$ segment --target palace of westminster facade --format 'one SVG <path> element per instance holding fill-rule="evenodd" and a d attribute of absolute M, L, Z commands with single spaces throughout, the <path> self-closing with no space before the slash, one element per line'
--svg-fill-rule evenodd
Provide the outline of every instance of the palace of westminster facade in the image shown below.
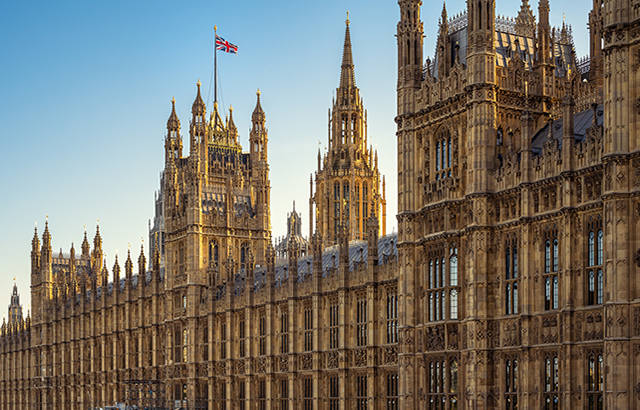
<path fill-rule="evenodd" d="M 180 122 L 173 103 L 165 140 L 165 164 L 151 237 L 150 264 L 141 249 L 136 268 L 129 252 L 122 272 L 118 260 L 108 273 L 98 228 L 91 247 L 86 234 L 79 253 L 53 254 L 49 226 L 32 240 L 32 314 L 23 319 L 15 286 L 7 321 L 0 329 L 0 409 L 87 409 L 120 403 L 207 409 L 567 409 L 640 408 L 640 129 L 640 0 L 594 0 L 589 17 L 590 54 L 577 60 L 569 27 L 549 27 L 549 0 L 539 0 L 537 21 L 527 0 L 514 20 L 495 16 L 495 0 L 468 0 L 466 10 L 450 19 L 443 8 L 433 59 L 424 58 L 420 0 L 399 0 L 397 97 L 398 234 L 385 235 L 386 200 L 376 152 L 367 147 L 366 114 L 355 80 L 348 20 L 340 80 L 330 120 L 329 144 L 311 181 L 309 228 L 314 233 L 308 240 L 300 236 L 301 219 L 295 208 L 288 218 L 288 236 L 274 248 L 271 239 L 268 135 L 259 93 L 253 115 L 247 153 L 242 150 L 231 111 L 223 122 L 216 103 L 208 119 L 199 84 L 189 127 L 189 155 L 184 157 Z"/>

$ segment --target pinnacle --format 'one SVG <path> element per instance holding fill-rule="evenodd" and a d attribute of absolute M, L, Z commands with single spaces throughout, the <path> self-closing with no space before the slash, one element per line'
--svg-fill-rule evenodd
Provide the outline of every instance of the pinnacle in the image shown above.
<path fill-rule="evenodd" d="M 180 122 L 176 112 L 175 106 L 175 102 L 176 102 L 175 98 L 172 98 L 171 103 L 172 101 L 172 110 L 169 118 L 167 122 L 167 128 L 172 130 L 177 129 L 180 127 Z"/>
<path fill-rule="evenodd" d="M 201 85 L 200 80 L 198 80 L 197 85 L 197 93 L 196 98 L 192 106 L 192 113 L 195 114 L 204 114 L 206 110 L 204 102 L 201 95 Z"/>
<path fill-rule="evenodd" d="M 348 20 L 347 20 L 345 32 L 345 36 L 343 54 L 341 70 L 340 87 L 346 87 L 344 88 L 352 87 L 356 87 L 355 80 L 355 73 L 353 60 L 352 53 L 352 48 L 350 36 L 350 24 Z"/>
<path fill-rule="evenodd" d="M 257 97 L 256 105 L 253 112 L 252 117 L 252 121 L 255 122 L 260 122 L 264 121 L 264 114 L 265 114 L 263 109 L 261 106 L 261 100 L 260 102 L 261 93 L 259 89 L 258 89 L 256 93 Z"/>

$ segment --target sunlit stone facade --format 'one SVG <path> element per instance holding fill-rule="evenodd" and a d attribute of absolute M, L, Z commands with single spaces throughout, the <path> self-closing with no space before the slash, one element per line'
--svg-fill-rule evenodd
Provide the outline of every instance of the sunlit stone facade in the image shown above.
<path fill-rule="evenodd" d="M 495 17 L 496 0 L 468 0 L 466 10 L 450 19 L 443 8 L 433 59 L 424 59 L 420 0 L 399 0 L 401 18 L 397 28 L 398 50 L 398 185 L 400 332 L 399 356 L 401 408 L 586 409 L 638 408 L 640 385 L 640 280 L 639 261 L 640 203 L 640 143 L 638 107 L 640 38 L 640 9 L 636 1 L 594 0 L 589 22 L 591 51 L 587 59 L 577 59 L 573 50 L 570 26 L 552 29 L 549 24 L 549 0 L 538 1 L 537 23 L 528 0 L 523 0 L 517 19 Z"/>
<path fill-rule="evenodd" d="M 32 315 L 3 324 L 0 337 L 0 409 L 86 409 L 130 400 L 131 381 L 151 386 L 165 406 L 214 409 L 587 409 L 640 408 L 640 141 L 639 126 L 640 8 L 635 0 L 595 0 L 589 17 L 590 57 L 576 59 L 570 27 L 550 28 L 548 0 L 540 0 L 536 19 L 527 0 L 515 20 L 495 17 L 495 0 L 468 1 L 466 10 L 451 19 L 443 9 L 434 59 L 424 59 L 420 0 L 399 0 L 398 43 L 398 234 L 383 236 L 384 190 L 372 151 L 366 149 L 362 104 L 355 85 L 348 28 L 340 86 L 334 108 L 331 149 L 319 162 L 310 195 L 312 239 L 301 240 L 297 212 L 285 249 L 275 250 L 270 241 L 270 193 L 266 122 L 259 95 L 252 118 L 248 152 L 242 152 L 232 114 L 223 122 L 216 105 L 208 120 L 199 90 L 191 112 L 189 156 L 183 157 L 179 120 L 173 109 L 167 125 L 165 168 L 156 206 L 163 212 L 152 231 L 151 270 L 142 251 L 135 271 L 131 254 L 107 272 L 98 229 L 91 247 L 85 235 L 80 254 L 53 254 L 48 224 L 32 241 Z M 346 208 L 344 186 L 348 183 L 349 202 L 356 199 L 354 179 L 376 189 Z M 334 199 L 333 178 L 340 183 L 339 200 Z"/>

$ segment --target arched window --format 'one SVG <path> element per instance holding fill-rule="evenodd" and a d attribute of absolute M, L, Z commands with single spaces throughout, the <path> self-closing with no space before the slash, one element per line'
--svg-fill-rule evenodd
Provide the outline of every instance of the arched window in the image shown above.
<path fill-rule="evenodd" d="M 431 287 L 435 287 L 434 276 L 434 266 L 432 258 L 429 262 L 429 281 L 428 285 L 431 289 Z"/>
<path fill-rule="evenodd" d="M 597 283 L 596 299 L 596 303 L 598 304 L 602 304 L 603 302 L 603 270 L 599 269 L 597 273 L 597 280 L 596 285 Z"/>
<path fill-rule="evenodd" d="M 514 410 L 518 408 L 518 398 L 517 394 L 518 388 L 518 366 L 516 358 L 507 358 L 505 361 L 505 402 L 507 410 Z"/>
<path fill-rule="evenodd" d="M 603 231 L 599 229 L 597 236 L 597 244 L 596 248 L 597 256 L 597 264 L 602 266 L 603 262 Z"/>
<path fill-rule="evenodd" d="M 545 310 L 550 310 L 551 308 L 551 280 L 549 277 L 545 278 Z"/>
<path fill-rule="evenodd" d="M 587 396 L 588 410 L 598 410 L 603 409 L 603 362 L 602 351 L 596 351 L 594 352 L 590 352 L 588 360 L 588 370 Z"/>
<path fill-rule="evenodd" d="M 434 142 L 435 150 L 435 179 L 438 180 L 453 176 L 452 175 L 453 151 L 452 146 L 453 142 L 448 129 L 443 126 L 436 134 Z"/>
<path fill-rule="evenodd" d="M 243 242 L 240 248 L 240 268 L 241 270 L 245 270 L 249 261 L 249 254 L 250 250 L 249 246 L 250 246 L 248 242 Z"/>
<path fill-rule="evenodd" d="M 604 283 L 603 272 L 603 241 L 602 220 L 601 216 L 593 216 L 589 218 L 587 226 L 589 232 L 588 236 L 586 269 L 585 274 L 587 282 L 586 297 L 585 301 L 587 305 L 603 304 L 603 287 Z"/>
<path fill-rule="evenodd" d="M 556 226 L 554 225 L 545 229 L 545 247 L 544 251 L 545 255 L 545 268 L 544 272 L 545 294 L 545 310 L 558 309 L 559 303 L 559 282 L 558 278 L 559 260 L 559 244 Z"/>
<path fill-rule="evenodd" d="M 457 393 L 458 391 L 458 363 L 456 358 L 452 358 L 450 362 L 450 386 L 449 391 L 452 393 Z M 454 407 L 449 407 L 452 408 Z"/>
<path fill-rule="evenodd" d="M 558 240 L 556 237 L 553 242 L 553 272 L 557 272 L 558 270 Z"/>
<path fill-rule="evenodd" d="M 545 273 L 549 273 L 551 270 L 551 245 L 549 240 L 548 239 L 545 243 Z"/>
<path fill-rule="evenodd" d="M 209 259 L 210 267 L 215 267 L 218 265 L 219 259 L 219 249 L 218 242 L 214 240 L 212 240 L 209 244 Z"/>
<path fill-rule="evenodd" d="M 559 372 L 559 364 L 557 354 L 553 353 L 554 354 L 548 354 L 545 359 L 544 376 L 544 410 L 554 410 L 559 408 L 558 390 Z"/>
<path fill-rule="evenodd" d="M 589 234 L 588 256 L 588 266 L 594 266 L 595 262 L 595 245 L 594 247 L 595 236 L 593 231 L 590 231 Z"/>
<path fill-rule="evenodd" d="M 444 246 L 435 246 L 428 251 L 428 262 L 425 262 L 425 270 L 424 285 L 429 296 L 425 298 L 425 320 L 432 321 L 453 320 L 457 320 L 459 316 L 458 311 L 458 303 L 460 291 L 458 287 L 459 280 L 458 271 L 458 265 L 459 261 L 456 244 L 452 242 L 449 246 L 448 262 Z"/>
<path fill-rule="evenodd" d="M 427 371 L 427 395 L 426 400 L 428 403 L 426 408 L 435 409 L 444 409 L 445 407 L 449 409 L 458 409 L 458 400 L 457 393 L 459 389 L 458 376 L 458 361 L 455 356 L 448 360 L 444 357 L 436 357 L 428 360 Z"/>
<path fill-rule="evenodd" d="M 505 300 L 506 307 L 505 311 L 507 315 L 512 314 L 518 314 L 518 294 L 517 273 L 518 269 L 517 246 L 515 237 L 510 239 L 508 238 L 505 247 Z"/>
<path fill-rule="evenodd" d="M 458 264 L 457 249 L 454 247 L 452 247 L 450 253 L 449 270 L 450 286 L 458 286 Z"/>
<path fill-rule="evenodd" d="M 505 275 L 507 280 L 511 279 L 511 260 L 510 249 L 508 246 L 505 250 Z"/>
<path fill-rule="evenodd" d="M 457 289 L 451 289 L 450 294 L 450 317 L 448 317 L 452 320 L 458 319 L 458 293 Z"/>
<path fill-rule="evenodd" d="M 588 274 L 588 291 L 587 304 L 591 305 L 595 304 L 596 285 L 595 280 L 595 275 L 593 270 L 590 270 Z"/>

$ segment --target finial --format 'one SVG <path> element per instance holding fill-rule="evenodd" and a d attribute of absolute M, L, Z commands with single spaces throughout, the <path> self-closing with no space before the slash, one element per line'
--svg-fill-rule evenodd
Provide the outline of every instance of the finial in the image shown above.
<path fill-rule="evenodd" d="M 176 101 L 174 96 L 173 95 L 171 101 L 174 106 L 175 106 L 175 103 Z"/>
<path fill-rule="evenodd" d="M 214 31 L 217 31 L 217 25 L 214 25 Z"/>
<path fill-rule="evenodd" d="M 201 86 L 201 82 L 200 79 L 198 79 L 197 84 L 198 88 L 202 87 Z"/>
<path fill-rule="evenodd" d="M 259 88 L 258 88 L 256 93 L 259 98 L 261 94 L 261 92 Z"/>
<path fill-rule="evenodd" d="M 349 11 L 347 11 L 347 15 L 346 24 L 348 25 L 350 24 L 349 15 Z"/>
<path fill-rule="evenodd" d="M 128 244 L 128 248 L 130 251 L 131 244 L 130 246 L 130 241 Z"/>
<path fill-rule="evenodd" d="M 229 110 L 231 112 L 233 112 L 233 108 L 231 104 Z"/>

